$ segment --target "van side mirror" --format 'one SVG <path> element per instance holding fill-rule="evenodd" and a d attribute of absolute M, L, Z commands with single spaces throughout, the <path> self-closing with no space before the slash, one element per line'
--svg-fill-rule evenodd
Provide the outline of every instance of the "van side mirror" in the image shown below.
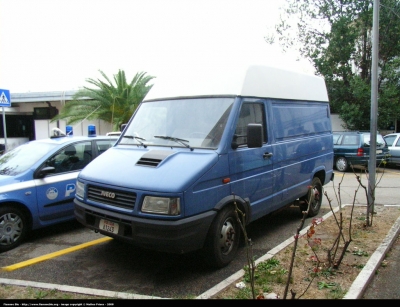
<path fill-rule="evenodd" d="M 250 123 L 247 127 L 247 145 L 249 148 L 253 148 L 262 147 L 264 138 L 263 135 L 263 128 L 262 124 L 258 124 Z"/>

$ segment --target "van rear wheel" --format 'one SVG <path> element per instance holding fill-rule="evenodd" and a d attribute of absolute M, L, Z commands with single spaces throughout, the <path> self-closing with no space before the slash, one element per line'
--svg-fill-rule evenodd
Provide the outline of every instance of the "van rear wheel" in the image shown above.
<path fill-rule="evenodd" d="M 319 212 L 322 202 L 323 188 L 320 180 L 318 177 L 314 177 L 311 184 L 312 188 L 309 188 L 309 189 L 306 195 L 301 198 L 301 200 L 305 202 L 305 204 L 301 204 L 300 207 L 301 212 L 309 210 L 308 213 L 307 217 L 311 217 L 316 216 Z M 310 205 L 308 209 L 308 206 L 308 202 L 310 202 Z"/>
<path fill-rule="evenodd" d="M 233 206 L 228 206 L 221 210 L 211 225 L 203 250 L 204 260 L 207 264 L 213 267 L 221 268 L 227 265 L 235 258 L 239 244 L 241 231 L 240 229 L 240 225 L 236 217 Z"/>

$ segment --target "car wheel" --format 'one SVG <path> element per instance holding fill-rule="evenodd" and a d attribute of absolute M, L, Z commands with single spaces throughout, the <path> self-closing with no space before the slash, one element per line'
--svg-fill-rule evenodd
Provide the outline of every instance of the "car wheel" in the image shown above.
<path fill-rule="evenodd" d="M 319 212 L 322 203 L 323 189 L 322 184 L 319 178 L 318 177 L 314 177 L 311 184 L 312 188 L 309 188 L 309 189 L 306 195 L 301 198 L 305 203 L 305 204 L 300 205 L 300 208 L 301 212 L 306 211 L 308 209 L 308 213 L 307 217 L 311 217 L 316 216 Z M 308 207 L 308 202 L 310 202 L 310 206 Z"/>
<path fill-rule="evenodd" d="M 336 159 L 335 165 L 337 170 L 341 172 L 343 172 L 347 171 L 348 167 L 348 163 L 346 159 L 347 158 L 341 157 L 340 157 Z"/>
<path fill-rule="evenodd" d="M 4 252 L 12 249 L 18 246 L 24 240 L 27 233 L 27 219 L 24 213 L 20 209 L 9 206 L 5 206 L 0 208 L 0 252 Z"/>
<path fill-rule="evenodd" d="M 239 244 L 241 231 L 240 225 L 236 217 L 233 206 L 228 206 L 221 210 L 211 225 L 203 250 L 204 260 L 207 264 L 213 267 L 221 268 L 229 264 L 233 260 L 236 255 Z"/>

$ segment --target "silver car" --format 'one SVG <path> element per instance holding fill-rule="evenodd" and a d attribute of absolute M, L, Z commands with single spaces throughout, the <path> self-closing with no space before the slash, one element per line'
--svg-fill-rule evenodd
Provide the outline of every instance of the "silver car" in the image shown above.
<path fill-rule="evenodd" d="M 392 133 L 384 136 L 384 138 L 388 146 L 390 156 L 388 162 L 393 165 L 400 166 L 400 133 Z"/>

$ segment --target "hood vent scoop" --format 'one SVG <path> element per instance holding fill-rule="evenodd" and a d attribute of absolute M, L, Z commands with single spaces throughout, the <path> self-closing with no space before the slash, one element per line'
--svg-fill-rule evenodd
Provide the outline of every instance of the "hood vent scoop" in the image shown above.
<path fill-rule="evenodd" d="M 141 166 L 156 167 L 164 160 L 169 156 L 173 154 L 173 152 L 169 151 L 157 150 L 153 150 L 146 153 L 140 158 L 136 164 L 136 165 Z"/>

